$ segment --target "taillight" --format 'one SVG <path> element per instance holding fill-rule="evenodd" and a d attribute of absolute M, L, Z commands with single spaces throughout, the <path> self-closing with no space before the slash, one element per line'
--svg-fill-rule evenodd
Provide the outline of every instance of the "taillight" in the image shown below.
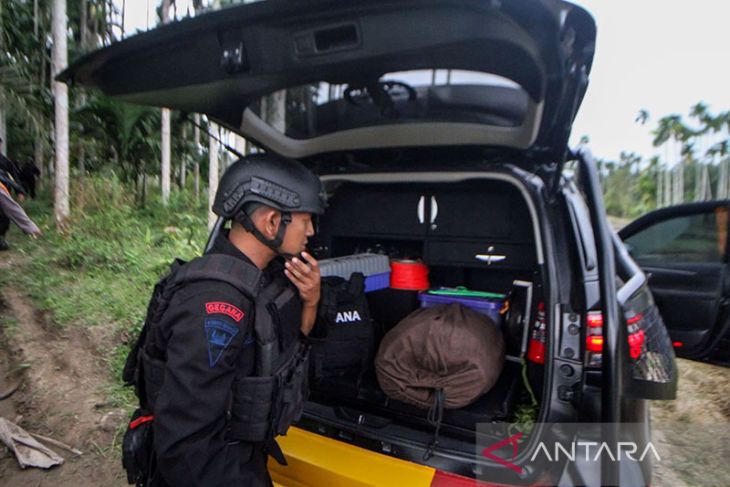
<path fill-rule="evenodd" d="M 527 359 L 534 363 L 543 365 L 545 361 L 546 343 L 546 326 L 545 307 L 544 302 L 539 302 L 537 306 L 537 312 L 534 324 L 533 324 L 531 336 L 527 353 Z"/>
<path fill-rule="evenodd" d="M 602 337 L 603 317 L 601 311 L 588 311 L 586 319 L 588 329 L 586 335 L 586 350 L 589 352 L 588 361 L 589 366 L 600 366 L 602 358 L 603 335 Z M 640 326 L 640 322 L 644 317 L 640 312 L 634 315 L 626 318 L 628 336 L 629 354 L 633 360 L 639 359 L 643 351 L 646 339 L 645 333 Z"/>
<path fill-rule="evenodd" d="M 596 336 L 588 336 L 586 342 L 586 347 L 589 352 L 598 353 L 602 353 L 603 338 L 600 334 Z"/>
<path fill-rule="evenodd" d="M 481 482 L 474 479 L 443 471 L 437 470 L 430 485 L 432 487 L 501 487 L 496 484 Z"/>

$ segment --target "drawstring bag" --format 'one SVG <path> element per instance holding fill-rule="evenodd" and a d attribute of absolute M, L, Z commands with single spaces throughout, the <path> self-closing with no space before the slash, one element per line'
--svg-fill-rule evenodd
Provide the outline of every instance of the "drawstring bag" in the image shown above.
<path fill-rule="evenodd" d="M 386 334 L 381 343 L 375 362 L 378 382 L 385 393 L 391 398 L 426 409 L 434 405 L 436 390 L 444 390 L 444 408 L 460 408 L 468 405 L 490 390 L 497 380 L 502 370 L 505 346 L 501 330 L 489 317 L 455 303 L 419 309 L 412 313 Z"/>
<path fill-rule="evenodd" d="M 390 398 L 429 410 L 428 419 L 430 424 L 435 427 L 434 437 L 426 453 L 427 458 L 438 443 L 438 436 L 444 408 L 461 408 L 472 403 L 491 389 L 500 375 L 504 361 L 505 347 L 501 329 L 487 316 L 456 303 L 417 309 L 386 334 L 381 343 L 375 361 L 377 379 L 382 389 Z"/>

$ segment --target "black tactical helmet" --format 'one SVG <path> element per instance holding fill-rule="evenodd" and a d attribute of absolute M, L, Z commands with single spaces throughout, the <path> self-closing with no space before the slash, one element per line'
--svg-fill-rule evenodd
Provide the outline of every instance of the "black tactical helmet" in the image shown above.
<path fill-rule="evenodd" d="M 292 212 L 319 214 L 324 213 L 325 201 L 325 194 L 323 185 L 317 176 L 304 167 L 300 162 L 271 154 L 256 154 L 244 157 L 230 166 L 221 178 L 212 209 L 222 220 L 234 220 L 238 222 L 261 242 L 279 254 L 286 256 L 280 249 Z M 259 203 L 281 211 L 281 222 L 276 237 L 272 240 L 266 238 L 254 225 L 245 208 L 248 203 Z"/>
<path fill-rule="evenodd" d="M 226 219 L 235 219 L 246 203 L 254 202 L 263 204 L 284 212 L 303 212 L 317 214 L 323 214 L 325 205 L 325 195 L 323 186 L 319 178 L 297 161 L 270 154 L 253 154 L 245 157 L 232 164 L 222 176 L 212 209 L 215 214 Z"/>

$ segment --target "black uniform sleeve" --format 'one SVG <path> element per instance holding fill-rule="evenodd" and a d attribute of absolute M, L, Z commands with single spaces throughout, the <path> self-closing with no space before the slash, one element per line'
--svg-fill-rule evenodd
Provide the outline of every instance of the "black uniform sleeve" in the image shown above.
<path fill-rule="evenodd" d="M 197 486 L 252 485 L 251 480 L 255 474 L 247 463 L 251 457 L 251 448 L 227 443 L 224 437 L 226 411 L 237 367 L 243 354 L 253 355 L 254 351 L 251 341 L 252 314 L 250 301 L 226 284 L 218 282 L 209 282 L 187 287 L 176 294 L 161 322 L 169 331 L 164 381 L 155 404 L 154 438 L 159 472 L 168 484 L 176 487 Z"/>

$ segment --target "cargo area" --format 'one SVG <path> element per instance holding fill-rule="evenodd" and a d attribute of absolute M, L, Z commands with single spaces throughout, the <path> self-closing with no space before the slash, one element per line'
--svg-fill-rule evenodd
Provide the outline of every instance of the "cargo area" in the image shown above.
<path fill-rule="evenodd" d="M 380 256 L 364 268 L 367 307 L 373 334 L 363 334 L 359 346 L 335 342 L 337 334 L 313 338 L 313 354 L 324 352 L 310 374 L 310 410 L 328 407 L 335 411 L 339 420 L 362 425 L 365 417 L 377 428 L 398 424 L 430 436 L 435 428 L 430 409 L 415 406 L 389 397 L 380 387 L 373 362 L 384 336 L 415 310 L 453 300 L 469 306 L 490 317 L 501 330 L 506 352 L 501 373 L 491 389 L 464 407 L 443 409 L 438 434 L 442 437 L 473 444 L 476 423 L 513 420 L 516 410 L 528 398 L 522 366 L 529 368 L 530 383 L 539 401 L 541 369 L 525 359 L 531 327 L 535 321 L 537 304 L 541 301 L 540 244 L 529 200 L 516 179 L 492 176 L 470 176 L 458 181 L 435 182 L 382 175 L 383 181 L 374 181 L 371 174 L 367 181 L 350 178 L 324 178 L 329 196 L 329 207 L 318 223 L 318 232 L 308 246 L 329 271 L 354 256 Z M 388 263 L 415 262 L 428 269 L 428 290 L 400 289 L 392 287 L 396 274 L 383 276 L 383 270 L 388 270 Z M 323 376 L 315 369 L 328 361 L 327 350 L 343 351 L 343 347 L 351 347 L 354 355 L 366 349 L 367 360 L 350 369 Z M 512 305 L 512 318 L 505 310 L 505 299 Z M 471 303 L 475 296 L 488 296 L 478 304 Z M 349 315 L 341 314 L 338 318 L 347 321 Z M 516 296 L 527 288 L 527 296 Z"/>

